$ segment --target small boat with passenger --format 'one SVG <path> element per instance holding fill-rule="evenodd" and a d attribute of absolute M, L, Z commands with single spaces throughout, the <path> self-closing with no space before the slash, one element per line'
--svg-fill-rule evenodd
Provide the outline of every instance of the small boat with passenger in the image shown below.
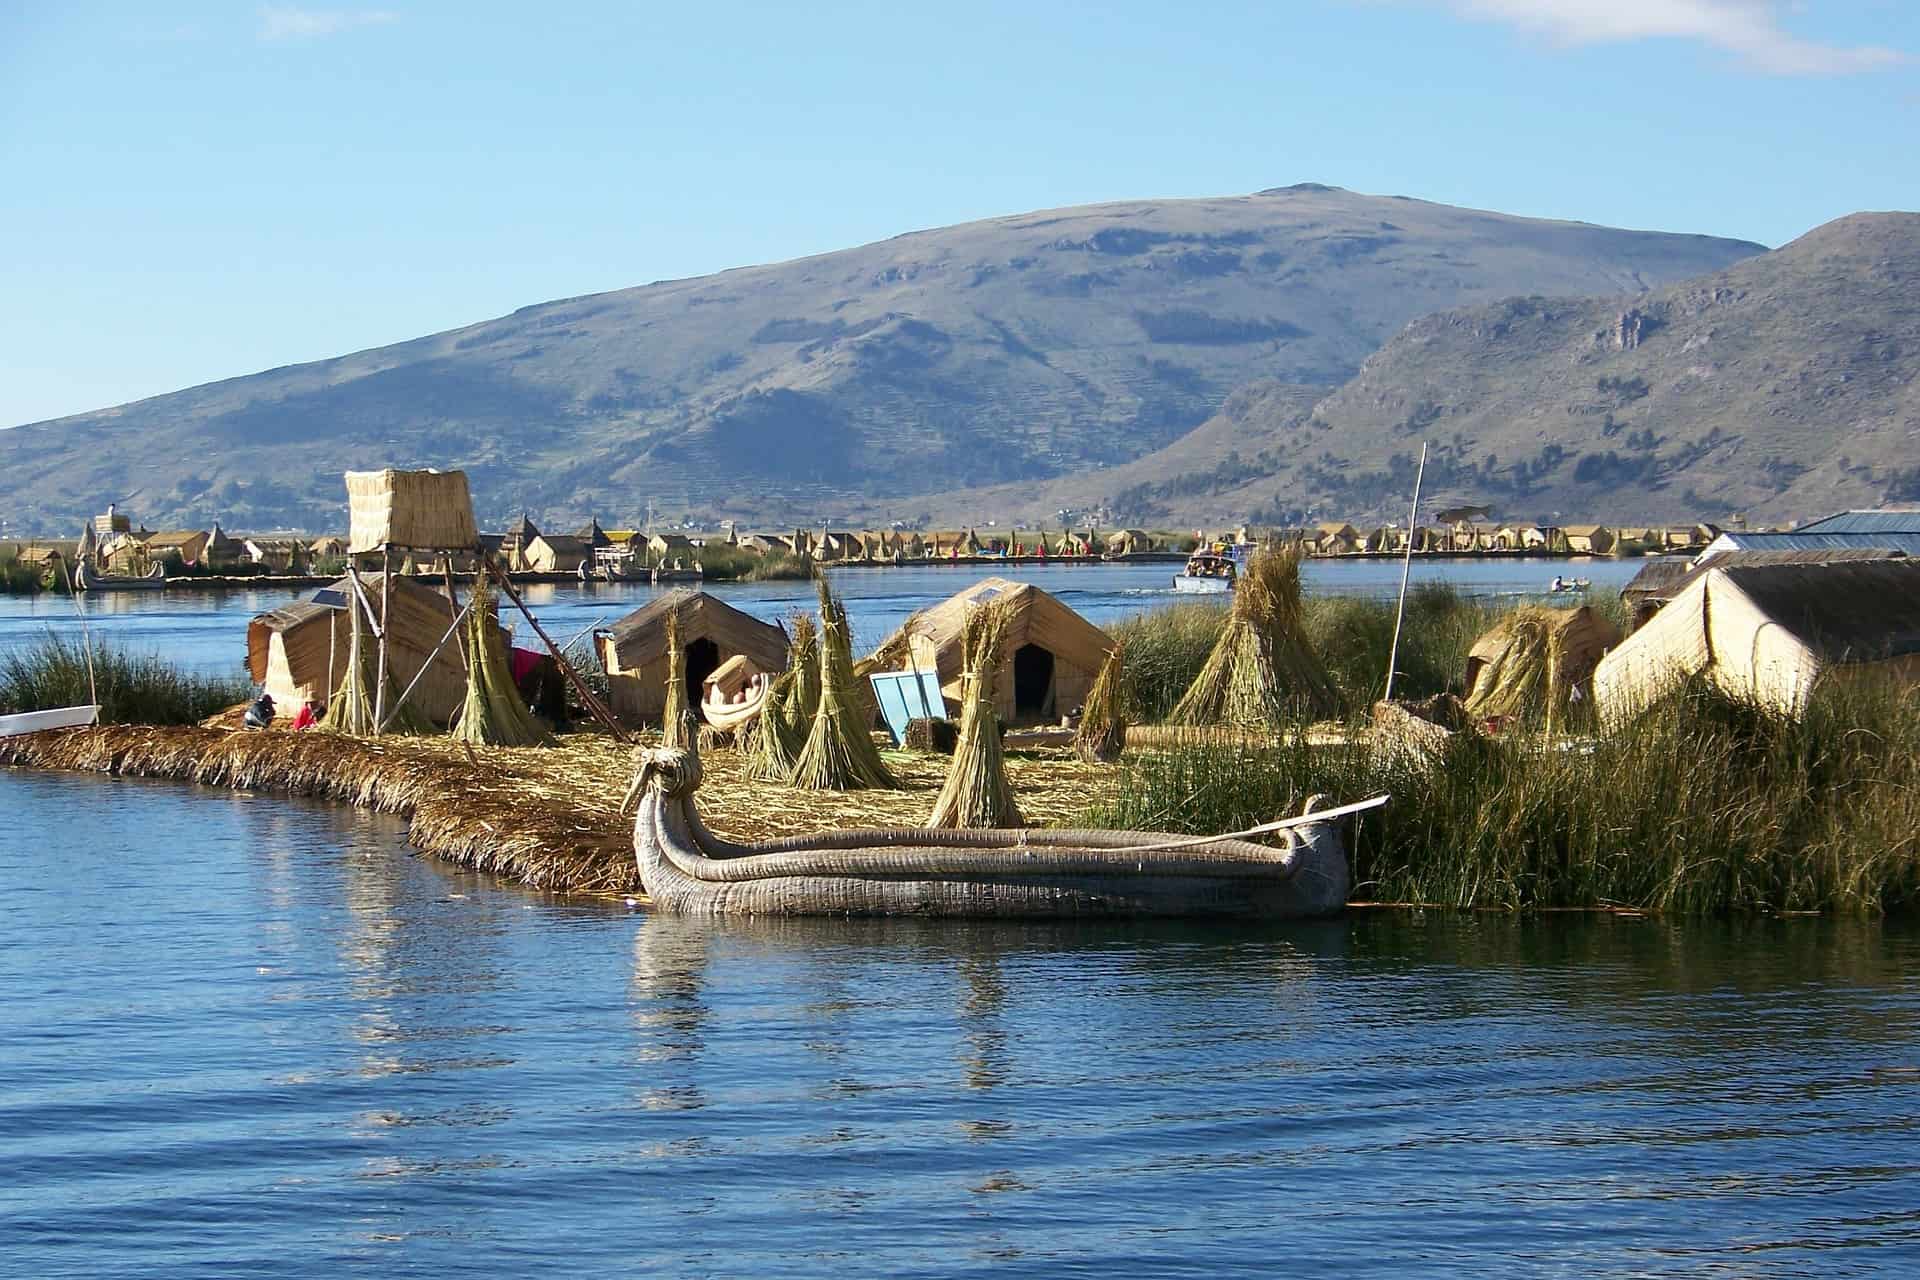
<path fill-rule="evenodd" d="M 1200 550 L 1191 555 L 1181 573 L 1173 576 L 1173 587 L 1178 592 L 1194 594 L 1215 594 L 1231 592 L 1236 584 L 1241 566 L 1240 557 L 1234 554 L 1236 547 L 1222 550 Z"/>

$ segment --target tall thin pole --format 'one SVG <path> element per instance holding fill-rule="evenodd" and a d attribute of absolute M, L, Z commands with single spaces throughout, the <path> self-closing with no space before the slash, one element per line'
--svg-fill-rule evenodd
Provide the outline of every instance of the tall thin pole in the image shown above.
<path fill-rule="evenodd" d="M 1389 667 L 1386 677 L 1384 700 L 1390 701 L 1397 662 L 1397 653 L 1404 617 L 1404 612 L 1409 583 L 1413 544 L 1417 523 L 1417 512 L 1428 448 L 1427 443 L 1423 441 L 1410 513 L 1403 562 L 1403 577 L 1400 589 L 1390 651 Z"/>
<path fill-rule="evenodd" d="M 374 730 L 376 737 L 384 724 L 385 718 L 391 608 L 391 583 L 393 575 L 392 543 L 383 544 L 380 630 L 378 634 L 376 685 L 374 705 Z"/>

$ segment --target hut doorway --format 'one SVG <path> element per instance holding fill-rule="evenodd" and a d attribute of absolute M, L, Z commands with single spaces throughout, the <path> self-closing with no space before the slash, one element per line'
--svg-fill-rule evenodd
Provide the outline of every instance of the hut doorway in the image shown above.
<path fill-rule="evenodd" d="M 1040 645 L 1029 643 L 1016 650 L 1012 658 L 1015 720 L 1051 719 L 1054 713 L 1054 654 Z"/>
<path fill-rule="evenodd" d="M 704 682 L 719 666 L 722 660 L 718 647 L 711 638 L 702 637 L 689 642 L 685 647 L 687 697 L 692 704 L 697 705 L 701 698 Z"/>

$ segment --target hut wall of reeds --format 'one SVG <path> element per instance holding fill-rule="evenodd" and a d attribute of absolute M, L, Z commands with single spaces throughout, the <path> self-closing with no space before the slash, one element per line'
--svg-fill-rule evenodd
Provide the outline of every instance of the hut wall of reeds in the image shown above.
<path fill-rule="evenodd" d="M 1475 718 L 1548 713 L 1550 698 L 1556 712 L 1576 689 L 1583 697 L 1604 654 L 1621 639 L 1618 629 L 1589 607 L 1562 610 L 1533 606 L 1516 609 L 1477 639 L 1467 657 L 1465 679 L 1467 713 Z"/>
<path fill-rule="evenodd" d="M 573 573 L 591 556 L 591 550 L 577 536 L 557 534 L 542 534 L 537 536 L 522 550 L 521 557 L 527 571 L 546 573 Z"/>
<path fill-rule="evenodd" d="M 1799 715 L 1817 680 L 1837 676 L 1889 678 L 1909 686 L 1920 685 L 1920 560 L 1893 559 L 1708 567 L 1645 624 L 1601 661 L 1593 681 L 1599 712 L 1609 724 L 1629 721 L 1689 676 L 1704 676 L 1734 695 L 1752 699 L 1781 714 Z"/>
<path fill-rule="evenodd" d="M 749 616 L 702 591 L 680 589 L 659 597 L 595 634 L 595 648 L 609 681 L 612 711 L 626 724 L 657 723 L 665 709 L 668 668 L 667 618 L 676 616 L 679 643 L 686 657 L 687 688 L 697 690 L 707 677 L 733 656 L 743 655 L 759 670 L 774 675 L 786 669 L 788 640 L 781 628 Z"/>
<path fill-rule="evenodd" d="M 248 674 L 284 708 L 296 707 L 310 697 L 325 701 L 340 684 L 348 668 L 352 621 L 346 609 L 308 600 L 253 617 L 248 628 Z M 434 724 L 446 726 L 466 698 L 467 676 L 458 645 L 450 641 L 428 662 L 453 622 L 455 611 L 443 593 L 396 573 L 391 586 L 390 675 L 397 688 L 404 689 L 427 667 L 408 703 Z M 381 617 L 381 575 L 376 572 L 361 579 L 375 618 Z M 352 584 L 344 578 L 325 590 L 351 599 Z M 363 633 L 363 643 L 372 644 L 371 636 Z"/>
<path fill-rule="evenodd" d="M 1083 703 L 1114 641 L 1051 594 L 1030 584 L 994 577 L 982 581 L 914 617 L 875 651 L 879 654 L 898 652 L 903 639 L 916 668 L 937 670 L 943 695 L 956 713 L 962 704 L 963 640 L 966 617 L 979 603 L 1007 600 L 1011 613 L 1002 661 L 995 675 L 995 710 L 1003 724 L 1049 723 Z"/>
<path fill-rule="evenodd" d="M 351 554 L 373 553 L 388 545 L 426 550 L 451 550 L 475 547 L 478 537 L 467 478 L 463 471 L 389 470 L 344 473 L 349 502 L 349 549 Z"/>

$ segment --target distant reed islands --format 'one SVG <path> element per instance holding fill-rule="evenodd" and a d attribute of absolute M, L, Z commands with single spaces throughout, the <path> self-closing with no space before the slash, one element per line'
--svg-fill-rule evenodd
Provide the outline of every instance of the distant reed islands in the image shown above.
<path fill-rule="evenodd" d="M 158 777 L 327 798 L 404 815 L 421 851 L 549 891 L 617 895 L 652 909 L 722 914 L 1101 915 L 1321 915 L 1357 904 L 1456 909 L 1575 909 L 1676 914 L 1906 911 L 1920 895 L 1920 561 L 1866 541 L 1822 550 L 1747 548 L 1652 562 L 1625 592 L 1497 605 L 1428 584 L 1388 602 L 1302 592 L 1306 539 L 1258 538 L 1229 593 L 1174 601 L 1100 629 L 1034 583 L 987 576 L 911 617 L 868 654 L 852 652 L 845 610 L 822 575 L 816 607 L 768 624 L 687 583 L 563 648 L 523 604 L 498 548 L 480 542 L 460 473 L 349 473 L 352 526 L 341 575 L 307 598 L 249 622 L 245 677 L 207 679 L 65 635 L 0 655 L 0 722 L 63 706 L 89 709 L 101 723 L 0 736 L 0 764 Z M 411 557 L 441 557 L 437 579 L 401 572 Z"/>

